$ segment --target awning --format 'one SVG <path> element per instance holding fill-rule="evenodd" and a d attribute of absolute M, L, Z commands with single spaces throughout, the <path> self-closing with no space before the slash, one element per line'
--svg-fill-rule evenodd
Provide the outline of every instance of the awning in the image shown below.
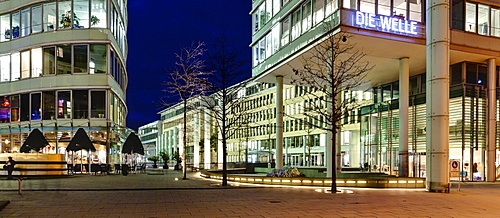
<path fill-rule="evenodd" d="M 66 149 L 68 151 L 76 151 L 84 149 L 85 150 L 96 150 L 90 139 L 87 134 L 83 128 L 79 128 L 69 144 Z"/>
<path fill-rule="evenodd" d="M 26 139 L 20 149 L 20 152 L 24 153 L 28 153 L 32 150 L 37 151 L 37 152 L 42 148 L 50 144 L 48 142 L 42 133 L 39 129 L 34 129 L 29 135 L 27 139 Z"/>
<path fill-rule="evenodd" d="M 144 149 L 139 137 L 134 133 L 130 133 L 122 147 L 122 153 L 130 154 L 134 153 L 138 153 L 139 154 L 144 155 Z"/>

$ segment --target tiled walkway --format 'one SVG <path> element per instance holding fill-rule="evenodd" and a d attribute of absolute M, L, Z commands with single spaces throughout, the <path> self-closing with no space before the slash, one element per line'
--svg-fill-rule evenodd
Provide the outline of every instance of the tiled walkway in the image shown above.
<path fill-rule="evenodd" d="M 483 183 L 461 184 L 461 191 L 457 191 L 456 183 L 450 194 L 430 193 L 420 190 L 358 189 L 343 189 L 344 193 L 330 194 L 314 188 L 291 188 L 241 187 L 220 188 L 217 184 L 221 182 L 205 180 L 192 173 L 188 174 L 189 180 L 182 180 L 180 172 L 169 171 L 166 175 L 133 174 L 126 176 L 119 175 L 97 176 L 78 176 L 62 179 L 30 180 L 24 181 L 23 195 L 17 195 L 17 181 L 0 180 L 0 200 L 9 200 L 10 202 L 0 213 L 0 217 L 500 217 L 500 184 Z"/>

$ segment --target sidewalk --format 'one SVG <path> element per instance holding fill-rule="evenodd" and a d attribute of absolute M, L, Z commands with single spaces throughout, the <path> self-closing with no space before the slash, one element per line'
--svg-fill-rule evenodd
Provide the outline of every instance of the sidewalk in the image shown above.
<path fill-rule="evenodd" d="M 120 174 L 112 175 L 75 175 L 71 177 L 63 178 L 51 178 L 47 179 L 32 178 L 22 181 L 23 185 L 23 191 L 62 191 L 107 190 L 141 190 L 164 189 L 208 188 L 211 188 L 210 184 L 215 183 L 199 177 L 198 173 L 188 172 L 188 180 L 182 181 L 183 176 L 181 171 L 167 170 L 149 170 L 145 173 L 129 174 L 126 177 Z M 18 180 L 6 180 L 3 177 L 0 181 L 0 191 L 18 191 Z"/>
<path fill-rule="evenodd" d="M 0 217 L 500 217 L 500 183 L 472 183 L 462 184 L 459 192 L 455 183 L 450 194 L 429 193 L 422 190 L 356 189 L 344 188 L 342 193 L 335 194 L 325 193 L 326 189 L 316 188 L 269 188 L 259 187 L 245 188 L 234 186 L 230 188 L 220 188 L 220 181 L 212 181 L 197 177 L 196 173 L 188 172 L 188 180 L 182 180 L 182 172 L 170 171 L 163 175 L 131 174 L 127 176 L 118 175 L 98 176 L 83 175 L 72 178 L 24 181 L 23 195 L 17 194 L 17 181 L 0 180 L 0 200 L 9 200 L 10 204 L 0 211 Z"/>

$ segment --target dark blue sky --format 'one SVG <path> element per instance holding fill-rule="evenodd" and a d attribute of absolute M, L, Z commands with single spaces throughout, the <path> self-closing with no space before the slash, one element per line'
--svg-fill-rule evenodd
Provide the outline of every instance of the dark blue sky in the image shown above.
<path fill-rule="evenodd" d="M 201 41 L 207 43 L 212 39 L 220 36 L 221 27 L 225 27 L 224 33 L 229 42 L 237 49 L 241 51 L 240 59 L 251 63 L 251 50 L 248 46 L 251 42 L 251 17 L 249 13 L 251 9 L 251 0 L 182 0 L 178 1 L 158 0 L 128 0 L 128 6 L 129 21 L 128 26 L 128 42 L 129 50 L 127 64 L 128 73 L 127 104 L 128 108 L 127 127 L 137 130 L 138 127 L 159 119 L 160 117 L 157 113 L 164 108 L 160 103 L 160 98 L 169 94 L 161 91 L 165 88 L 160 85 L 167 77 L 167 70 L 173 68 L 175 60 L 174 53 L 179 52 L 182 47 L 188 47 L 193 42 Z"/>

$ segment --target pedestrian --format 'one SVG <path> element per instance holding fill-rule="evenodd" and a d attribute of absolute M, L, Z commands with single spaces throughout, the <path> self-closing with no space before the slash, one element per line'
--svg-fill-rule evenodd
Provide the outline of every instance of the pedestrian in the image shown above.
<path fill-rule="evenodd" d="M 12 175 L 13 169 L 14 171 L 15 161 L 11 158 L 13 157 L 8 157 L 8 159 L 5 164 L 3 168 L 8 171 L 8 175 L 7 179 L 10 180 L 14 179 L 13 178 Z"/>

